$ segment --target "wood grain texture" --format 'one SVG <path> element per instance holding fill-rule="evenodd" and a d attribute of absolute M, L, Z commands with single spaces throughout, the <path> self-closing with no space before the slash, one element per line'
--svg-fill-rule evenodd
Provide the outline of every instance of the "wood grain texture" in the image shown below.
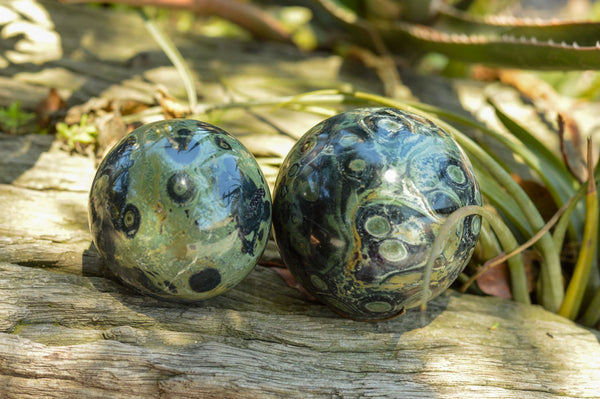
<path fill-rule="evenodd" d="M 198 306 L 168 304 L 133 294 L 109 279 L 62 274 L 34 268 L 2 263 L 0 269 L 2 298 L 3 332 L 0 336 L 0 372 L 8 397 L 22 397 L 23 393 L 52 397 L 83 395 L 87 397 L 217 397 L 485 397 L 597 397 L 600 365 L 599 336 L 537 307 L 523 306 L 497 299 L 451 294 L 436 299 L 425 313 L 412 311 L 402 318 L 382 323 L 361 323 L 339 318 L 320 305 L 308 302 L 297 292 L 287 287 L 271 270 L 259 267 L 239 286 L 229 293 Z"/>
<path fill-rule="evenodd" d="M 499 299 L 449 293 L 432 301 L 426 312 L 410 311 L 403 317 L 381 323 L 362 323 L 340 318 L 320 304 L 308 301 L 300 292 L 287 286 L 273 269 L 259 266 L 231 292 L 196 305 L 178 305 L 140 296 L 111 278 L 91 245 L 86 223 L 87 194 L 81 187 L 88 187 L 94 171 L 93 160 L 62 151 L 55 141 L 36 160 L 9 156 L 16 144 L 0 148 L 0 159 L 17 159 L 32 166 L 9 184 L 0 184 L 0 339 L 0 386 L 6 387 L 0 397 L 192 397 L 422 397 L 492 397 L 513 398 L 536 397 L 597 397 L 600 390 L 600 335 L 535 306 L 526 306 Z M 5 142 L 46 142 L 38 136 L 0 137 Z M 277 259 L 276 249 L 271 242 L 265 257 Z M 75 185 L 70 177 L 75 169 L 81 179 Z M 49 169 L 46 159 L 63 166 Z M 0 172 L 11 166 L 5 161 Z"/>
<path fill-rule="evenodd" d="M 63 151 L 53 136 L 0 134 L 0 398 L 352 398 L 367 397 L 416 398 L 600 398 L 600 332 L 586 329 L 536 306 L 526 306 L 495 298 L 460 295 L 451 291 L 432 301 L 424 313 L 414 310 L 399 318 L 381 323 L 362 323 L 340 318 L 322 305 L 308 300 L 297 290 L 289 287 L 272 268 L 258 266 L 241 284 L 227 294 L 193 306 L 164 302 L 137 295 L 112 278 L 92 246 L 87 225 L 87 194 L 95 168 L 95 160 Z M 174 82 L 173 72 L 133 16 L 111 16 L 104 11 L 62 6 L 48 0 L 39 2 L 62 32 L 63 58 L 40 65 L 10 65 L 0 71 L 0 106 L 20 98 L 29 106 L 42 99 L 48 85 L 55 84 L 74 104 L 95 95 L 107 98 L 151 98 L 157 83 Z M 281 95 L 350 82 L 376 90 L 369 74 L 328 55 L 305 56 L 287 47 L 234 42 L 183 39 L 182 51 L 190 60 L 208 102 L 228 97 L 223 80 L 251 96 Z M 270 123 L 298 136 L 318 119 L 279 110 L 261 114 L 269 123 L 244 111 L 232 111 L 223 123 L 267 157 L 281 157 L 294 140 L 275 135 Z M 263 259 L 278 261 L 277 249 L 271 241 Z M 267 148 L 268 133 L 280 138 L 281 148 Z M 273 86 L 272 79 L 293 79 L 294 85 Z M 0 40 L 2 54 L 15 43 Z"/>

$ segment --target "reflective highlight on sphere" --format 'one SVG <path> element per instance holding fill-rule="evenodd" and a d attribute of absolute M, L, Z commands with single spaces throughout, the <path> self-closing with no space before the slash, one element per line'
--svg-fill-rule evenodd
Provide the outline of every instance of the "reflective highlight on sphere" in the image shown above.
<path fill-rule="evenodd" d="M 130 133 L 109 152 L 98 168 L 89 196 L 89 221 L 94 243 L 107 262 L 108 266 L 122 281 L 143 293 L 164 299 L 187 302 L 206 299 L 226 292 L 240 282 L 255 266 L 267 243 L 271 222 L 271 200 L 268 186 L 256 161 L 237 139 L 217 127 L 200 121 L 178 119 L 152 123 L 141 127 Z"/>
<path fill-rule="evenodd" d="M 309 292 L 341 315 L 359 320 L 379 320 L 393 317 L 419 304 L 421 299 L 424 267 L 435 237 L 448 215 L 463 206 L 482 204 L 481 195 L 469 160 L 451 137 L 438 126 L 423 117 L 391 108 L 363 108 L 336 115 L 314 126 L 294 146 L 281 167 L 274 191 L 273 222 L 275 237 L 284 261 L 295 277 Z M 479 235 L 480 216 L 469 216 L 460 223 L 448 240 L 443 252 L 435 261 L 429 290 L 429 299 L 441 294 L 458 276 L 470 258 Z"/>

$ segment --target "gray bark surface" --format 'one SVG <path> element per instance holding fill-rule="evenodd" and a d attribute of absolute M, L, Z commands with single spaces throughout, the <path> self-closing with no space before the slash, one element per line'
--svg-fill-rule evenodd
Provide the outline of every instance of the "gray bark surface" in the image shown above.
<path fill-rule="evenodd" d="M 95 159 L 67 152 L 55 137 L 32 134 L 16 135 L 0 134 L 0 398 L 322 398 L 388 397 L 393 398 L 600 398 L 600 334 L 537 307 L 494 298 L 463 295 L 450 291 L 432 301 L 425 312 L 412 310 L 400 318 L 378 323 L 364 323 L 343 319 L 288 285 L 272 268 L 259 266 L 234 290 L 194 306 L 168 303 L 135 294 L 111 277 L 91 243 L 87 222 L 87 195 L 95 169 Z M 157 83 L 178 87 L 178 78 L 135 17 L 44 1 L 40 3 L 61 36 L 62 56 L 39 65 L 11 63 L 0 71 L 0 107 L 18 99 L 31 108 L 44 97 L 49 87 L 57 87 L 73 105 L 93 97 L 151 100 Z M 287 96 L 291 87 L 275 88 L 272 81 L 293 76 L 303 87 L 293 87 L 295 92 L 346 82 L 373 88 L 373 76 L 328 55 L 305 56 L 284 46 L 180 38 L 179 44 L 195 70 L 205 101 L 225 98 L 221 75 L 249 96 L 264 92 Z M 273 133 L 275 147 L 265 146 L 266 122 L 247 113 L 235 111 L 225 122 L 259 155 L 282 158 L 294 139 Z M 314 123 L 280 110 L 263 114 L 271 122 L 299 135 Z M 271 241 L 264 259 L 278 260 L 277 249 Z M 15 43 L 0 40 L 3 57 Z"/>

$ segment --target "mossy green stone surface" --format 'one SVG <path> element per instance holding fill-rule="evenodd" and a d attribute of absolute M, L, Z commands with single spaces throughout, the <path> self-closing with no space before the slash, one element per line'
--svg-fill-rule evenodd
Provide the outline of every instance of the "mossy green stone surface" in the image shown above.
<path fill-rule="evenodd" d="M 294 275 L 307 290 L 342 315 L 361 320 L 375 320 L 393 317 L 420 303 L 423 287 L 423 270 L 433 242 L 448 215 L 463 206 L 482 204 L 481 195 L 469 160 L 453 139 L 439 127 L 422 117 L 391 108 L 363 108 L 343 113 L 321 122 L 307 132 L 293 148 L 283 164 L 275 186 L 273 217 L 275 237 L 284 261 Z M 468 216 L 459 224 L 447 240 L 443 253 L 435 260 L 428 295 L 430 299 L 440 294 L 455 280 L 470 258 L 479 235 L 481 220 L 479 216 Z"/>
<path fill-rule="evenodd" d="M 255 266 L 268 240 L 271 221 L 271 202 L 269 189 L 256 161 L 236 138 L 215 126 L 200 121 L 179 119 L 157 122 L 142 126 L 129 134 L 109 152 L 98 168 L 89 196 L 89 215 L 90 227 L 96 247 L 105 258 L 111 270 L 124 282 L 144 293 L 171 300 L 190 301 L 201 300 L 221 294 L 238 284 Z"/>

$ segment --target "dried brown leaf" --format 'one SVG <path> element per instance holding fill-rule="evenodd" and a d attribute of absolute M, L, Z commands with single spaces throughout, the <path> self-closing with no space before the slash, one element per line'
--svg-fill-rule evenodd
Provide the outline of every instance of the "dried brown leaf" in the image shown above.
<path fill-rule="evenodd" d="M 506 263 L 503 263 L 499 265 L 491 268 L 481 275 L 477 280 L 477 284 L 482 291 L 486 294 L 506 299 L 511 299 L 512 297 L 510 286 L 510 276 L 508 267 Z"/>
<path fill-rule="evenodd" d="M 565 112 L 563 113 L 558 113 L 558 132 L 562 157 L 565 164 L 573 176 L 581 183 L 587 180 L 587 163 L 584 156 L 585 150 L 584 140 L 582 139 L 579 127 L 577 122 Z"/>
<path fill-rule="evenodd" d="M 191 111 L 190 107 L 186 105 L 181 103 L 169 94 L 167 92 L 165 89 L 159 88 L 155 96 L 156 100 L 161 107 L 164 115 L 166 119 L 180 118 L 184 118 L 190 115 Z"/>
<path fill-rule="evenodd" d="M 285 281 L 288 286 L 297 290 L 304 294 L 308 300 L 313 301 L 317 301 L 317 299 L 308 292 L 296 279 L 289 270 L 288 268 L 283 265 L 273 262 L 260 262 L 261 265 L 269 267 L 280 275 L 281 278 Z"/>
<path fill-rule="evenodd" d="M 546 221 L 550 220 L 554 214 L 558 211 L 558 209 L 550 193 L 545 186 L 533 180 L 522 179 L 520 176 L 512 174 L 512 178 L 516 181 L 532 200 L 544 219 Z"/>
<path fill-rule="evenodd" d="M 51 124 L 55 114 L 60 111 L 65 110 L 67 106 L 66 102 L 62 99 L 55 88 L 51 88 L 47 96 L 36 106 L 35 110 L 37 122 L 39 127 L 43 129 L 47 127 Z"/>
<path fill-rule="evenodd" d="M 512 299 L 510 284 L 510 271 L 506 262 L 502 263 L 489 269 L 476 279 L 477 285 L 486 294 L 506 299 Z M 537 261 L 539 261 L 539 254 L 533 250 L 527 250 L 516 256 L 522 256 L 526 274 L 528 291 L 532 292 L 535 286 L 537 279 Z"/>

